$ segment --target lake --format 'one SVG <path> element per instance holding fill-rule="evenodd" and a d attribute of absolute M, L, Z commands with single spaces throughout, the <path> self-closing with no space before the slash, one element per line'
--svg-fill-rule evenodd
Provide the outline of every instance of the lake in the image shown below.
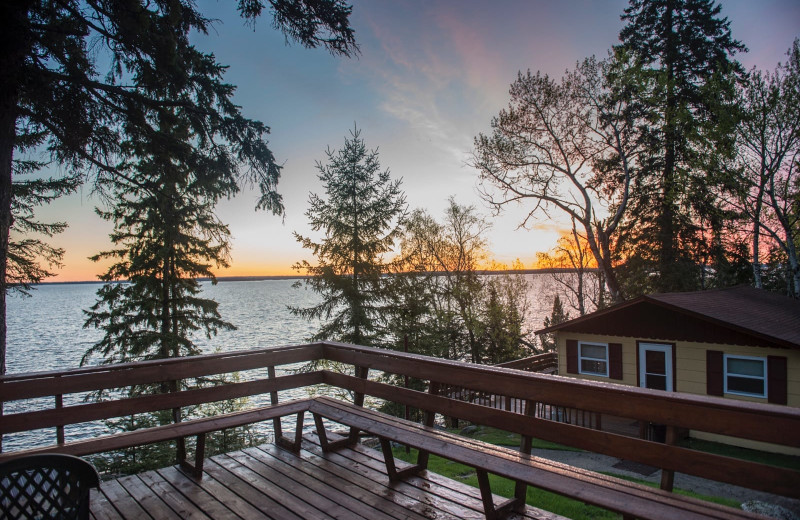
<path fill-rule="evenodd" d="M 77 367 L 88 348 L 102 338 L 102 330 L 82 328 L 85 318 L 84 311 L 94 304 L 100 283 L 48 284 L 38 286 L 31 297 L 11 296 L 7 302 L 7 373 L 70 369 Z M 237 330 L 222 332 L 211 340 L 199 335 L 195 340 L 205 353 L 242 350 L 307 342 L 319 325 L 290 314 L 286 305 L 307 307 L 319 301 L 318 295 L 302 286 L 297 288 L 292 287 L 296 280 L 266 280 L 224 281 L 217 284 L 203 283 L 202 296 L 216 300 L 223 318 L 237 326 Z M 549 275 L 528 273 L 532 311 L 529 321 L 533 328 L 540 327 L 545 316 L 550 314 L 552 298 L 542 296 L 550 293 Z M 3 448 L 9 450 L 52 443 L 54 439 L 53 431 L 38 431 L 4 436 Z M 67 439 L 72 440 L 105 432 L 102 424 L 67 426 Z M 21 403 L 6 405 L 6 413 L 19 412 Z M 280 400 L 305 396 L 282 393 Z M 66 405 L 82 396 L 65 397 Z M 52 406 L 51 398 L 42 405 Z M 30 406 L 43 406 L 32 402 Z"/>

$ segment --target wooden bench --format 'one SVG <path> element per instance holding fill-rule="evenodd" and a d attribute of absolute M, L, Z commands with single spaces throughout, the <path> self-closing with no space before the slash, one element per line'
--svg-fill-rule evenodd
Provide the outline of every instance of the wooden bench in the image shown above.
<path fill-rule="evenodd" d="M 212 432 L 259 422 L 271 419 L 279 421 L 281 417 L 297 414 L 295 436 L 293 440 L 276 433 L 276 444 L 294 451 L 299 451 L 301 445 L 304 414 L 309 408 L 312 400 L 302 399 L 254 409 L 192 420 L 128 432 L 31 449 L 0 453 L 0 461 L 33 454 L 52 453 L 61 453 L 81 456 L 194 436 L 197 438 L 194 465 L 185 458 L 179 458 L 178 463 L 198 478 L 202 475 L 205 446 L 205 434 Z"/>
<path fill-rule="evenodd" d="M 498 519 L 524 507 L 528 484 L 533 486 L 620 513 L 626 518 L 637 518 L 658 520 L 685 519 L 722 519 L 763 518 L 743 511 L 653 488 L 551 461 L 511 449 L 496 446 L 390 416 L 330 398 L 318 397 L 311 402 L 309 411 L 313 414 L 323 451 L 331 451 L 342 445 L 353 442 L 354 434 L 335 442 L 328 441 L 322 418 L 377 436 L 380 440 L 389 478 L 392 482 L 426 469 L 429 453 L 476 468 L 486 519 Z M 517 482 L 515 497 L 497 506 L 493 502 L 488 473 L 506 477 Z M 420 452 L 417 464 L 398 471 L 391 450 L 391 441 L 417 448 Z M 429 415 L 428 425 L 433 425 Z"/>

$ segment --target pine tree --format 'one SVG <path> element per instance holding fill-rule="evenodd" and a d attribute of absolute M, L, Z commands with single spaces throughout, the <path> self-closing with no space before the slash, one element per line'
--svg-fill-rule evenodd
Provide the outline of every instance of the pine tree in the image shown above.
<path fill-rule="evenodd" d="M 379 342 L 379 322 L 384 302 L 382 277 L 388 270 L 383 255 L 391 250 L 399 233 L 400 224 L 406 213 L 405 197 L 400 187 L 401 179 L 391 181 L 388 169 L 381 171 L 377 150 L 368 151 L 360 131 L 355 127 L 340 150 L 326 150 L 327 164 L 317 163 L 318 176 L 325 190 L 324 198 L 312 193 L 309 198 L 309 208 L 306 212 L 312 230 L 324 234 L 319 242 L 294 232 L 295 238 L 317 258 L 315 266 L 305 260 L 297 263 L 294 267 L 311 275 L 305 283 L 322 296 L 322 303 L 308 308 L 290 307 L 291 312 L 308 319 L 321 319 L 325 321 L 313 338 L 335 340 L 364 345 L 373 345 Z"/>
<path fill-rule="evenodd" d="M 620 76 L 624 81 L 616 87 L 639 105 L 649 121 L 641 141 L 646 150 L 642 157 L 640 173 L 634 184 L 632 205 L 627 224 L 627 249 L 621 253 L 627 262 L 627 281 L 638 280 L 638 285 L 627 289 L 628 296 L 650 291 L 693 290 L 700 286 L 699 256 L 718 256 L 719 252 L 713 250 L 722 232 L 724 216 L 719 213 L 714 187 L 722 181 L 718 177 L 720 158 L 732 153 L 732 132 L 737 113 L 734 102 L 736 78 L 744 72 L 740 64 L 733 59 L 734 55 L 745 50 L 742 44 L 731 37 L 728 19 L 719 17 L 721 9 L 713 0 L 631 0 L 622 18 L 629 23 L 620 32 L 621 47 L 633 56 L 638 73 Z"/>
<path fill-rule="evenodd" d="M 221 80 L 224 67 L 216 62 L 213 55 L 200 53 L 190 42 L 191 32 L 207 33 L 214 23 L 202 15 L 193 2 L 107 1 L 94 2 L 29 0 L 0 2 L 0 191 L 0 374 L 5 373 L 6 327 L 5 308 L 12 209 L 13 173 L 16 158 L 44 150 L 71 176 L 103 178 L 114 177 L 130 171 L 125 151 L 120 147 L 154 111 L 178 109 L 192 119 L 199 146 L 219 140 L 234 146 L 235 162 L 248 165 L 241 173 L 263 191 L 259 206 L 275 210 L 281 203 L 274 189 L 280 171 L 262 137 L 269 131 L 262 123 L 245 119 L 231 99 L 235 88 Z M 334 54 L 349 56 L 358 52 L 349 18 L 352 9 L 340 0 L 238 0 L 238 9 L 244 18 L 252 23 L 268 5 L 274 27 L 306 47 L 324 47 Z M 219 164 L 222 170 L 231 164 Z"/>
<path fill-rule="evenodd" d="M 83 363 L 99 355 L 101 363 L 114 363 L 168 358 L 200 354 L 192 336 L 200 332 L 210 337 L 219 331 L 233 329 L 233 325 L 221 319 L 216 301 L 200 297 L 201 288 L 197 278 L 206 277 L 215 282 L 212 266 L 228 266 L 229 230 L 213 213 L 214 204 L 221 198 L 232 195 L 238 189 L 234 179 L 209 175 L 189 141 L 192 135 L 190 120 L 179 116 L 177 111 L 169 117 L 162 113 L 157 127 L 150 133 L 142 133 L 142 139 L 124 143 L 139 160 L 132 168 L 135 173 L 110 179 L 101 186 L 112 207 L 107 210 L 98 209 L 99 216 L 116 224 L 110 239 L 118 248 L 95 255 L 92 260 L 111 259 L 115 261 L 101 278 L 105 283 L 98 291 L 98 302 L 88 311 L 85 326 L 103 329 L 104 337 L 86 352 Z M 179 385 L 174 381 L 155 386 L 133 386 L 128 391 L 130 395 L 177 391 Z M 185 143 L 166 150 L 162 148 L 164 141 L 180 137 Z"/>

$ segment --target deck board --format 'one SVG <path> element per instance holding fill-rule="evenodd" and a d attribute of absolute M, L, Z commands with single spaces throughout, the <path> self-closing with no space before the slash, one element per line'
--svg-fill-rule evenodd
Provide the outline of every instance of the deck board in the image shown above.
<path fill-rule="evenodd" d="M 381 452 L 361 445 L 324 455 L 314 434 L 304 436 L 302 451 L 293 453 L 269 444 L 213 457 L 205 461 L 203 479 L 191 478 L 176 466 L 103 482 L 100 491 L 92 493 L 92 517 L 98 520 L 157 519 L 183 518 L 203 520 L 212 519 L 268 519 L 281 520 L 320 519 L 421 520 L 433 518 L 456 520 L 483 519 L 482 503 L 477 489 L 427 471 L 399 482 L 389 484 Z M 562 517 L 529 507 L 525 513 L 510 517 L 519 520 L 554 520 Z"/>

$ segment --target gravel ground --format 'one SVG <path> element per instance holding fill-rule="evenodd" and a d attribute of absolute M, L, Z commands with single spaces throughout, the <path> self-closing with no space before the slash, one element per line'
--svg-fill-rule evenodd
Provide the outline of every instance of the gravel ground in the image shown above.
<path fill-rule="evenodd" d="M 703 495 L 729 498 L 742 502 L 754 500 L 784 507 L 800 518 L 800 500 L 792 499 L 700 478 L 694 476 L 676 473 L 673 486 L 680 489 L 692 491 Z M 636 471 L 628 471 L 613 466 L 619 463 L 620 459 L 604 455 L 585 452 L 576 452 L 556 450 L 534 449 L 531 453 L 536 456 L 593 471 L 628 476 L 653 482 L 660 482 L 661 476 L 661 470 L 656 470 L 652 475 L 646 476 Z"/>

